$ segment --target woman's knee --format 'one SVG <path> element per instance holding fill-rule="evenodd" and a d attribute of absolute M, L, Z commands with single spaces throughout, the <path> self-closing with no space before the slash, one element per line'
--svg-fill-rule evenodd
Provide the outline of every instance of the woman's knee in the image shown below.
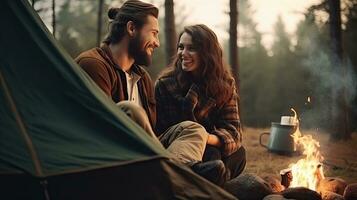
<path fill-rule="evenodd" d="M 169 129 L 163 134 L 162 138 L 168 137 L 173 138 L 180 138 L 186 140 L 190 140 L 194 141 L 198 143 L 202 143 L 205 146 L 208 139 L 208 134 L 203 126 L 198 123 L 191 121 L 184 121 L 177 124 L 176 124 Z"/>

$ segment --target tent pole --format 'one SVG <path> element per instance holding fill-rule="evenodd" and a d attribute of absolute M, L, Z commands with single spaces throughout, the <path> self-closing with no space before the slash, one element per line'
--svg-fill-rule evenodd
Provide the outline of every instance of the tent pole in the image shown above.
<path fill-rule="evenodd" d="M 19 132 L 23 138 L 25 142 L 32 160 L 35 170 L 37 176 L 43 176 L 43 174 L 39 158 L 37 153 L 36 153 L 34 145 L 32 141 L 26 128 L 25 124 L 22 119 L 17 108 L 14 100 L 11 95 L 10 90 L 4 78 L 0 66 L 0 88 L 1 86 L 4 92 L 5 98 L 9 104 L 11 110 L 20 131 Z"/>
<path fill-rule="evenodd" d="M 44 194 L 46 200 L 50 200 L 50 196 L 48 190 L 48 182 L 45 178 L 44 180 L 41 180 L 40 183 L 42 186 Z"/>

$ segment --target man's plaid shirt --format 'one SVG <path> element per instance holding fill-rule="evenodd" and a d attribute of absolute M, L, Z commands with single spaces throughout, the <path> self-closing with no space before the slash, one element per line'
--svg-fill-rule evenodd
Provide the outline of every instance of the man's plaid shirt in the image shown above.
<path fill-rule="evenodd" d="M 241 127 L 238 113 L 237 94 L 234 89 L 233 95 L 220 107 L 216 107 L 216 100 L 205 95 L 196 84 L 192 84 L 190 88 L 187 92 L 182 90 L 177 83 L 174 77 L 164 77 L 156 81 L 155 88 L 155 93 L 157 109 L 157 122 L 156 129 L 157 133 L 161 134 L 169 127 L 180 122 L 188 120 L 200 123 L 205 128 L 208 133 L 218 136 L 222 144 L 221 151 L 224 156 L 228 156 L 236 151 L 241 145 L 242 136 L 241 133 Z"/>

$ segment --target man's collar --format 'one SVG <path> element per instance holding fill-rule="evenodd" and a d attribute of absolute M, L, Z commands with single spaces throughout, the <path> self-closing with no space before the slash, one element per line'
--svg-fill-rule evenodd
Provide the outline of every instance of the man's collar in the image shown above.
<path fill-rule="evenodd" d="M 119 69 L 120 69 L 118 65 L 114 59 L 114 58 L 110 49 L 108 45 L 109 44 L 103 43 L 102 43 L 100 47 L 100 48 L 105 54 L 105 55 L 112 65 Z"/>

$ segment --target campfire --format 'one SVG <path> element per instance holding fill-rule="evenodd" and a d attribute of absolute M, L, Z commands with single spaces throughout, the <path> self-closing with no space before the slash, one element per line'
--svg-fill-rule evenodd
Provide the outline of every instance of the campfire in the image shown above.
<path fill-rule="evenodd" d="M 353 200 L 357 199 L 357 183 L 347 184 L 346 181 L 338 177 L 325 177 L 322 163 L 324 159 L 319 150 L 320 146 L 319 142 L 310 135 L 302 135 L 299 128 L 299 122 L 297 114 L 295 110 L 291 109 L 295 116 L 282 116 L 280 123 L 272 123 L 272 127 L 268 144 L 264 146 L 260 138 L 267 133 L 261 133 L 259 140 L 260 144 L 272 152 L 282 155 L 295 155 L 296 151 L 302 154 L 302 158 L 296 162 L 288 165 L 288 168 L 280 171 L 281 177 L 281 181 L 276 175 L 268 174 L 261 177 L 252 173 L 245 173 L 229 181 L 224 185 L 224 189 L 238 198 L 242 200 L 269 200 L 286 199 L 309 200 Z M 289 154 L 282 154 L 278 151 L 271 151 L 276 149 L 281 150 L 285 150 L 293 153 Z M 307 101 L 312 101 L 309 97 Z M 325 167 L 330 166 L 325 163 Z M 285 146 L 283 144 L 290 144 Z"/>
<path fill-rule="evenodd" d="M 292 136 L 296 145 L 302 149 L 302 152 L 305 157 L 299 160 L 295 163 L 289 165 L 289 169 L 285 169 L 281 171 L 282 177 L 282 181 L 285 187 L 305 187 L 316 191 L 318 185 L 320 181 L 324 179 L 323 167 L 322 165 L 323 157 L 320 153 L 319 148 L 320 147 L 319 142 L 314 139 L 311 135 L 302 135 L 299 128 L 299 122 L 296 111 L 294 109 L 290 109 L 294 112 L 294 121 L 296 122 L 297 128 L 295 132 Z"/>

